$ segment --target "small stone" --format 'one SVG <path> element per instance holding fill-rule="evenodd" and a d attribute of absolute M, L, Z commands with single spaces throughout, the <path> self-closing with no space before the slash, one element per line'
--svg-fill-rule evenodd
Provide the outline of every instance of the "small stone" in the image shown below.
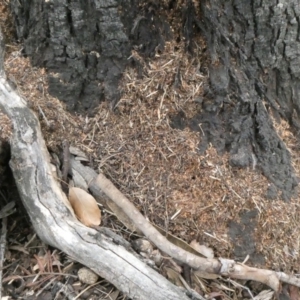
<path fill-rule="evenodd" d="M 152 253 L 150 258 L 154 261 L 156 266 L 160 267 L 163 259 L 161 254 L 159 250 L 154 250 Z"/>
<path fill-rule="evenodd" d="M 78 274 L 79 280 L 83 283 L 92 285 L 90 284 L 92 284 L 96 283 L 98 279 L 98 275 L 94 273 L 94 272 L 89 269 L 85 267 L 84 267 L 80 269 L 79 268 Z"/>
<path fill-rule="evenodd" d="M 151 254 L 153 250 L 153 246 L 152 245 L 148 240 L 140 238 L 132 242 L 133 247 L 136 251 L 141 252 L 147 253 L 149 255 Z"/>

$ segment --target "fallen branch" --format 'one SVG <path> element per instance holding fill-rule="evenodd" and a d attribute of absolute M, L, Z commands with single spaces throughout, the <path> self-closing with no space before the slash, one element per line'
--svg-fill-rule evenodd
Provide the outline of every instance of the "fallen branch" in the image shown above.
<path fill-rule="evenodd" d="M 181 300 L 189 300 L 188 296 L 181 290 L 140 260 L 138 255 L 128 251 L 122 246 L 114 243 L 112 239 L 94 229 L 86 227 L 77 220 L 69 203 L 59 184 L 53 175 L 49 154 L 42 136 L 39 123 L 35 115 L 27 106 L 26 101 L 19 96 L 16 91 L 11 88 L 6 79 L 4 71 L 0 69 L 0 108 L 11 120 L 13 127 L 13 133 L 10 140 L 11 157 L 10 166 L 22 201 L 37 234 L 44 242 L 61 250 L 77 261 L 85 265 L 113 284 L 121 291 L 132 299 Z M 0 29 L 0 68 L 3 64 L 2 34 Z"/>
<path fill-rule="evenodd" d="M 244 264 L 236 262 L 233 260 L 221 258 L 217 259 L 207 259 L 188 252 L 177 246 L 171 243 L 149 223 L 133 204 L 115 187 L 111 181 L 106 178 L 103 174 L 96 175 L 96 173 L 87 167 L 82 166 L 76 161 L 72 160 L 72 167 L 84 177 L 91 191 L 96 197 L 105 198 L 106 203 L 108 201 L 107 197 L 113 201 L 126 215 L 133 224 L 140 231 L 154 244 L 162 251 L 181 262 L 186 264 L 195 269 L 203 272 L 215 274 L 237 279 L 258 281 L 271 287 L 276 292 L 280 292 L 280 281 L 292 284 L 296 286 L 300 287 L 300 279 L 281 272 L 276 272 L 271 270 L 249 267 Z"/>

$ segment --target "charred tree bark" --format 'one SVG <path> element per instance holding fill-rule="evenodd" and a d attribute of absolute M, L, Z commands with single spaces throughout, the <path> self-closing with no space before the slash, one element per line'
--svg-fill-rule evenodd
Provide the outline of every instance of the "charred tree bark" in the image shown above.
<path fill-rule="evenodd" d="M 140 46 L 139 50 L 149 55 L 153 54 L 159 37 L 159 43 L 164 44 L 162 39 L 152 19 L 153 14 L 149 13 L 141 18 L 136 18 L 138 11 L 138 1 L 132 0 L 97 0 L 89 1 L 79 0 L 71 1 L 67 0 L 61 1 L 42 1 L 36 0 L 30 1 L 11 1 L 12 12 L 15 18 L 18 38 L 24 41 L 24 53 L 30 56 L 34 65 L 47 67 L 49 74 L 49 92 L 53 95 L 66 103 L 69 110 L 92 113 L 94 108 L 104 99 L 109 100 L 113 108 L 120 96 L 118 84 L 130 56 L 132 44 L 129 39 L 130 36 L 134 37 L 135 43 Z"/>
<path fill-rule="evenodd" d="M 194 19 L 194 23 L 201 29 L 207 40 L 208 48 L 212 62 L 210 69 L 210 86 L 207 90 L 203 103 L 203 112 L 198 118 L 205 118 L 215 121 L 205 123 L 204 130 L 210 141 L 220 150 L 229 149 L 231 156 L 231 164 L 235 166 L 245 166 L 258 164 L 264 174 L 273 184 L 271 188 L 281 191 L 282 198 L 286 200 L 290 199 L 298 183 L 291 162 L 290 154 L 285 145 L 274 129 L 270 115 L 276 118 L 285 118 L 296 131 L 299 129 L 299 98 L 300 94 L 299 83 L 300 66 L 299 25 L 300 6 L 298 1 L 253 0 L 249 1 L 223 1 L 207 0 L 201 2 L 202 20 Z"/>
<path fill-rule="evenodd" d="M 65 1 L 13 1 L 11 5 L 17 26 L 17 34 L 24 42 L 24 52 L 31 57 L 34 65 L 45 66 L 49 72 L 49 89 L 50 93 L 67 103 L 68 109 L 73 110 L 90 112 L 105 98 L 115 103 L 119 98 L 119 92 L 116 87 L 123 71 L 130 52 L 129 41 L 119 15 L 117 1 Z"/>

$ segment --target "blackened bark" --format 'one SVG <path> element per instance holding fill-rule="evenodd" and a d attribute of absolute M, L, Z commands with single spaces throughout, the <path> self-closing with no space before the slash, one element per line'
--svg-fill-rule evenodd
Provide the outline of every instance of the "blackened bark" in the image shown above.
<path fill-rule="evenodd" d="M 283 199 L 290 199 L 298 183 L 291 162 L 290 153 L 274 129 L 270 115 L 271 111 L 275 118 L 281 117 L 288 121 L 295 129 L 299 130 L 300 94 L 299 82 L 300 70 L 300 59 L 299 26 L 300 6 L 298 0 L 284 1 L 268 0 L 234 1 L 207 0 L 201 2 L 202 19 L 194 21 L 205 35 L 212 63 L 210 69 L 210 86 L 207 90 L 202 112 L 197 118 L 201 120 L 208 120 L 202 128 L 208 138 L 205 142 L 211 142 L 220 150 L 229 150 L 231 155 L 231 164 L 237 166 L 253 166 L 257 164 L 282 194 Z"/>
<path fill-rule="evenodd" d="M 46 67 L 49 73 L 49 92 L 67 104 L 67 108 L 72 111 L 93 113 L 94 108 L 104 99 L 110 101 L 112 108 L 120 98 L 120 92 L 118 88 L 119 81 L 128 62 L 132 46 L 137 47 L 140 52 L 148 56 L 154 55 L 156 46 L 163 47 L 164 43 L 163 35 L 169 34 L 167 23 L 154 15 L 154 9 L 151 5 L 144 12 L 142 17 L 137 15 L 139 1 L 131 0 L 94 0 L 90 1 L 80 0 L 46 1 L 34 0 L 30 1 L 20 0 L 11 0 L 11 6 L 16 25 L 18 38 L 24 42 L 24 53 L 30 57 L 34 65 Z"/>
<path fill-rule="evenodd" d="M 11 1 L 11 5 L 17 26 L 17 36 L 24 41 L 24 53 L 31 57 L 34 65 L 45 66 L 49 72 L 49 89 L 50 93 L 67 103 L 68 109 L 91 112 L 104 97 L 114 103 L 119 99 L 119 92 L 116 87 L 123 71 L 130 52 L 129 42 L 118 12 L 118 2 L 114 0 L 76 1 L 41 1 L 37 0 L 29 1 Z"/>

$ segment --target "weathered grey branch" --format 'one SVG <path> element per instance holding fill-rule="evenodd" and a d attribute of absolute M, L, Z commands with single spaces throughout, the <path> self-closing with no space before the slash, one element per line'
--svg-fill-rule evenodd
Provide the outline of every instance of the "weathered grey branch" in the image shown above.
<path fill-rule="evenodd" d="M 5 74 L 0 72 L 0 107 L 13 123 L 13 134 L 10 141 L 11 155 L 10 165 L 21 198 L 36 232 L 44 242 L 60 249 L 69 255 L 75 260 L 82 263 L 113 284 L 132 299 L 179 299 L 189 299 L 180 289 L 172 284 L 166 279 L 141 261 L 134 255 L 126 250 L 123 246 L 114 244 L 109 238 L 93 229 L 83 226 L 76 218 L 66 197 L 55 178 L 52 174 L 49 155 L 41 132 L 39 123 L 33 112 L 27 107 L 26 103 L 10 86 L 6 81 Z M 3 57 L 2 52 L 4 48 L 0 48 L 0 57 Z"/>
<path fill-rule="evenodd" d="M 253 268 L 229 259 L 217 258 L 219 259 L 206 259 L 189 252 L 171 243 L 150 224 L 129 200 L 102 174 L 97 175 L 94 171 L 87 167 L 82 166 L 79 162 L 72 160 L 72 168 L 82 175 L 91 191 L 96 197 L 101 199 L 105 202 L 112 201 L 123 211 L 133 225 L 140 231 L 154 244 L 165 253 L 181 262 L 186 264 L 195 269 L 208 273 L 217 274 L 233 278 L 247 280 L 253 280 L 261 282 L 271 287 L 278 293 L 280 289 L 280 281 L 286 282 L 300 287 L 300 281 L 298 278 L 282 273 L 264 269 Z"/>

